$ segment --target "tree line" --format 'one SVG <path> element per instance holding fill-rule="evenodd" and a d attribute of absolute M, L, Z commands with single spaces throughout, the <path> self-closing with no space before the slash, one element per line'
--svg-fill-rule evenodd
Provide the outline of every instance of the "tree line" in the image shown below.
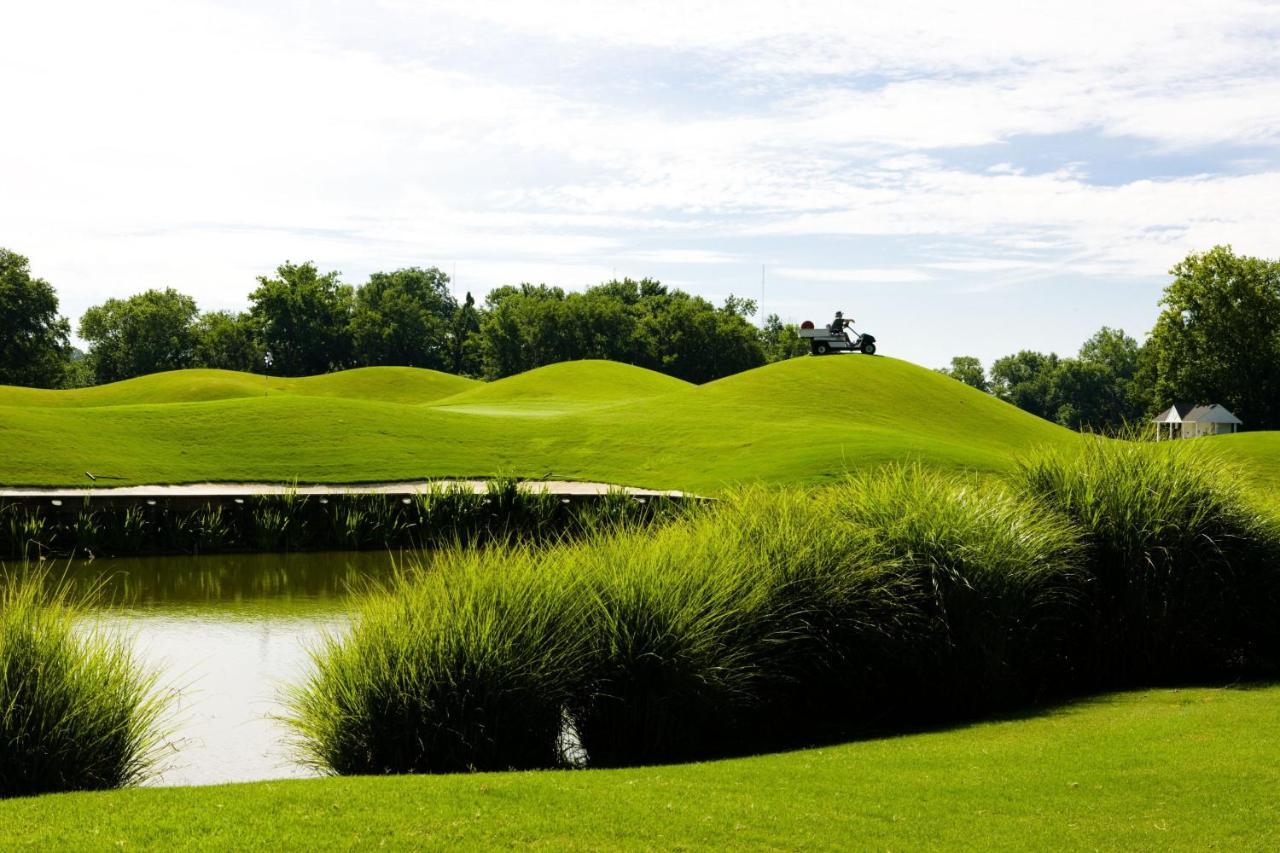
<path fill-rule="evenodd" d="M 1193 253 L 1173 267 L 1154 328 L 1143 344 L 1118 329 L 1104 327 L 1087 340 L 1074 357 L 1026 350 L 994 360 L 988 372 L 975 356 L 958 356 L 941 372 L 1041 417 L 1075 429 L 1114 432 L 1151 417 L 1176 402 L 1221 403 L 1242 419 L 1247 429 L 1280 429 L 1280 262 L 1236 255 L 1230 247 L 1220 246 L 1203 253 Z"/>
<path fill-rule="evenodd" d="M 364 366 L 412 366 L 492 379 L 561 361 L 596 357 L 630 363 L 694 382 L 704 382 L 803 352 L 795 328 L 770 315 L 762 330 L 747 320 L 756 310 L 755 302 L 730 296 L 721 306 L 651 279 L 610 281 L 578 292 L 531 284 L 498 287 L 478 306 L 469 292 L 461 302 L 452 296 L 449 277 L 436 267 L 374 272 L 361 287 L 344 284 L 337 272 L 322 272 L 312 263 L 280 265 L 273 275 L 259 276 L 245 312 L 201 311 L 192 297 L 170 288 L 110 299 L 85 311 L 76 332 L 87 344 L 87 353 L 70 346 L 71 323 L 60 315 L 57 295 L 51 284 L 30 274 L 28 258 L 0 248 L 0 384 L 63 388 L 117 381 L 159 371 L 199 367 L 300 376 Z"/>
<path fill-rule="evenodd" d="M 296 376 L 374 365 L 415 366 L 492 379 L 567 359 L 602 358 L 633 364 L 701 383 L 807 352 L 795 326 L 770 315 L 760 329 L 749 322 L 755 302 L 731 296 L 721 306 L 650 279 L 609 281 L 580 292 L 533 284 L 498 287 L 478 305 L 469 292 L 461 302 L 452 296 L 447 275 L 434 266 L 373 273 L 361 287 L 344 284 L 336 272 L 320 272 L 313 263 L 279 265 L 273 275 L 258 277 L 246 312 L 200 311 L 193 298 L 171 288 L 106 301 L 85 311 L 76 330 L 89 347 L 83 354 L 70 345 L 71 323 L 59 314 L 57 293 L 47 281 L 31 276 L 27 258 L 0 248 L 0 384 L 75 388 L 173 369 L 205 367 Z M 1039 416 L 1072 428 L 1112 431 L 1150 416 L 1175 402 L 1222 402 L 1252 429 L 1280 429 L 1280 262 L 1238 255 L 1222 246 L 1190 255 L 1172 269 L 1153 331 L 1142 344 L 1121 330 L 1103 327 L 1073 357 L 1026 350 L 995 360 L 988 371 L 975 356 L 958 356 L 942 372 Z"/>

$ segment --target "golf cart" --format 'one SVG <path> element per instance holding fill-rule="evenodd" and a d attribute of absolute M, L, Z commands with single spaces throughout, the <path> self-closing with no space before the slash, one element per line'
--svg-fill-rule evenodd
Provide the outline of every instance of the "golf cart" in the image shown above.
<path fill-rule="evenodd" d="M 817 328 L 812 321 L 804 321 L 799 330 L 799 338 L 809 340 L 811 354 L 822 355 L 844 352 L 860 352 L 867 355 L 872 355 L 876 352 L 875 337 L 869 334 L 860 334 L 852 329 L 852 320 L 843 319 L 841 312 L 836 312 L 836 319 L 830 326 Z"/>

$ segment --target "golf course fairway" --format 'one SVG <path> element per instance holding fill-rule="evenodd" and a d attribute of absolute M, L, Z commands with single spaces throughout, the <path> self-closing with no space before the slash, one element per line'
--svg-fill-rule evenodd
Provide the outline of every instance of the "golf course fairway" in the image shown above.
<path fill-rule="evenodd" d="M 508 475 L 534 479 L 589 480 L 639 486 L 712 492 L 738 482 L 816 483 L 854 469 L 910 459 L 948 469 L 1003 472 L 1030 450 L 1078 443 L 1078 435 L 933 371 L 888 357 L 793 358 L 698 387 L 639 367 L 604 361 L 565 362 L 489 383 L 414 368 L 367 368 L 295 380 L 202 369 L 170 372 L 87 389 L 59 392 L 0 386 L 0 486 L 86 486 L 91 472 L 98 486 L 206 482 L 351 483 Z M 1280 441 L 1273 432 L 1224 437 L 1217 445 L 1268 484 L 1280 481 Z"/>
<path fill-rule="evenodd" d="M 220 371 L 176 371 L 73 392 L 0 388 L 0 444 L 10 450 L 0 458 L 0 485 L 87 485 L 86 470 L 104 485 L 247 481 L 347 483 L 497 475 L 601 481 L 630 485 L 712 491 L 739 481 L 816 482 L 852 468 L 912 458 L 945 467 L 1000 472 L 1027 448 L 1075 441 L 1072 433 L 929 370 L 896 359 L 851 357 L 794 359 L 697 387 L 642 368 L 604 361 L 569 362 L 486 383 L 410 368 L 371 368 L 302 379 L 279 379 Z"/>

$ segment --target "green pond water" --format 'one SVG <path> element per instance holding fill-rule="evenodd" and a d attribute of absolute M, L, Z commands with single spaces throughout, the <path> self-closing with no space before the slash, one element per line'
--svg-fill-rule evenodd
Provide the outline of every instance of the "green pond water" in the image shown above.
<path fill-rule="evenodd" d="M 171 724 L 173 735 L 156 785 L 205 784 L 314 775 L 296 761 L 287 730 L 279 721 L 282 689 L 305 678 L 309 665 L 308 650 L 327 632 L 344 630 L 350 619 L 350 594 L 392 576 L 397 564 L 413 556 L 380 552 L 228 555 L 77 561 L 66 567 L 67 579 L 78 586 L 99 588 L 101 603 L 95 616 L 108 628 L 130 637 L 142 661 L 160 671 L 162 686 L 178 692 Z"/>

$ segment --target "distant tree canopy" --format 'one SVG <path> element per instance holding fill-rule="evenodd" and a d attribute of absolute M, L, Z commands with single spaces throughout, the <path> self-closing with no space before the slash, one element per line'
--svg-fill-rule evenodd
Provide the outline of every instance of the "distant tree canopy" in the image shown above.
<path fill-rule="evenodd" d="M 194 300 L 173 290 L 150 291 L 125 299 L 111 299 L 84 312 L 79 333 L 90 345 L 82 367 L 68 347 L 60 362 L 66 370 L 60 383 L 113 381 L 159 370 L 201 367 L 291 375 L 309 375 L 358 366 L 413 366 L 493 379 L 564 360 L 599 358 L 635 364 L 699 383 L 805 352 L 794 326 L 785 326 L 773 315 L 763 331 L 748 322 L 756 307 L 752 300 L 729 296 L 722 307 L 651 279 L 610 281 L 577 293 L 545 285 L 501 286 L 490 292 L 482 308 L 469 292 L 461 304 L 450 294 L 449 277 L 436 267 L 374 272 L 359 289 L 342 283 L 337 272 L 323 272 L 311 263 L 284 263 L 273 276 L 260 276 L 247 313 L 199 312 Z"/>
<path fill-rule="evenodd" d="M 125 299 L 111 299 L 86 311 L 80 322 L 78 335 L 90 344 L 89 357 L 90 367 L 97 383 L 106 383 L 155 372 L 193 367 L 197 337 L 194 323 L 198 313 L 195 300 L 172 289 L 149 290 Z"/>
<path fill-rule="evenodd" d="M 556 287 L 527 285 L 500 287 L 489 294 L 479 328 L 479 351 L 484 374 L 494 379 L 555 362 L 588 358 L 608 359 L 642 366 L 694 382 L 703 382 L 763 364 L 766 359 L 758 331 L 745 318 L 756 309 L 753 302 L 730 296 L 721 309 L 700 297 L 667 288 L 655 280 L 614 280 L 579 292 L 568 292 Z"/>
<path fill-rule="evenodd" d="M 1221 403 L 1243 419 L 1248 429 L 1280 429 L 1280 262 L 1235 255 L 1230 247 L 1219 246 L 1207 252 L 1191 254 L 1169 271 L 1173 277 L 1160 302 L 1163 309 L 1145 346 L 1119 330 L 1105 327 L 1084 343 L 1076 359 L 1026 350 L 994 361 L 990 373 L 991 393 L 1032 413 L 1070 427 L 1109 430 L 1153 416 L 1175 402 Z M 953 375 L 957 364 L 968 359 L 954 359 L 952 369 L 942 371 Z"/>
<path fill-rule="evenodd" d="M 19 385 L 50 388 L 62 385 L 67 375 L 71 353 L 69 341 L 70 326 L 67 320 L 60 316 L 58 298 L 53 288 L 48 282 L 30 275 L 28 258 L 0 247 L 0 385 Z"/>
<path fill-rule="evenodd" d="M 998 359 L 993 363 L 990 373 L 991 390 L 994 395 L 1024 410 L 1043 418 L 1054 420 L 1056 412 L 1054 387 L 1052 378 L 1057 369 L 1059 360 L 1057 355 L 1024 350 L 1015 354 Z"/>
<path fill-rule="evenodd" d="M 0 248 L 0 383 L 62 388 L 190 366 L 262 371 L 269 353 L 274 374 L 307 375 L 365 365 L 419 366 L 493 379 L 564 360 L 599 358 L 629 363 L 699 383 L 807 352 L 796 327 L 771 314 L 758 329 L 749 321 L 756 303 L 730 295 L 721 306 L 650 279 L 609 281 L 579 292 L 539 283 L 494 288 L 479 307 L 469 292 L 461 305 L 451 295 L 448 276 L 436 267 L 376 272 L 358 289 L 343 283 L 337 272 L 322 272 L 312 263 L 280 265 L 273 276 L 260 276 L 247 313 L 200 312 L 193 299 L 173 289 L 150 290 L 125 299 L 110 299 L 85 311 L 77 332 L 89 344 L 87 355 L 69 346 L 69 323 L 58 314 L 58 298 L 49 283 L 30 275 L 27 258 Z M 1189 256 L 1173 268 L 1155 328 L 1145 346 L 1118 329 L 1103 327 L 1072 358 L 1027 349 L 996 360 L 987 372 L 975 356 L 958 356 L 941 372 L 1039 416 L 1073 428 L 1112 430 L 1155 413 L 1175 401 L 1221 402 L 1240 415 L 1250 429 L 1280 429 L 1280 262 L 1235 255 L 1228 246 Z"/>
<path fill-rule="evenodd" d="M 449 278 L 438 269 L 408 268 L 389 273 L 373 272 L 368 282 L 356 292 L 351 327 L 356 362 L 366 365 L 397 365 L 449 370 L 457 359 L 453 342 L 455 316 L 459 309 L 449 290 Z"/>
<path fill-rule="evenodd" d="M 981 361 L 975 356 L 958 356 L 952 358 L 950 368 L 939 368 L 939 372 L 978 390 L 986 392 L 990 390 L 990 385 Z"/>
<path fill-rule="evenodd" d="M 480 358 L 477 334 L 480 328 L 480 314 L 475 305 L 475 301 L 471 293 L 467 292 L 464 301 L 458 308 L 451 322 L 448 371 L 457 375 L 477 375 L 480 370 Z"/>
<path fill-rule="evenodd" d="M 311 262 L 297 265 L 287 262 L 276 269 L 276 277 L 258 277 L 259 287 L 250 294 L 250 315 L 262 345 L 271 358 L 271 373 L 290 376 L 313 375 L 354 366 L 350 329 L 353 301 L 353 288 L 341 283 L 337 271 L 321 274 Z"/>
<path fill-rule="evenodd" d="M 1026 350 L 996 360 L 992 365 L 989 391 L 996 396 L 1031 413 L 1071 428 L 1115 431 L 1141 418 L 1145 413 L 1146 398 L 1137 379 L 1141 351 L 1137 341 L 1120 330 L 1104 327 L 1083 344 L 1077 358 L 1068 358 Z M 971 372 L 977 359 L 964 358 L 965 366 Z"/>
<path fill-rule="evenodd" d="M 799 326 L 794 323 L 784 324 L 777 314 L 769 314 L 760 332 L 760 342 L 767 361 L 771 363 L 809 354 L 809 349 L 807 341 L 799 337 Z"/>
<path fill-rule="evenodd" d="M 1145 376 L 1152 386 L 1156 405 L 1168 405 L 1176 401 L 1218 402 L 1227 406 L 1251 429 L 1280 429 L 1280 262 L 1235 255 L 1230 247 L 1219 245 L 1206 253 L 1190 255 L 1169 272 L 1174 278 L 1161 299 L 1162 310 L 1148 343 L 1149 356 Z"/>
<path fill-rule="evenodd" d="M 195 323 L 196 342 L 193 361 L 195 366 L 247 372 L 255 372 L 263 369 L 265 351 L 256 335 L 252 319 L 248 314 L 235 314 L 225 311 L 202 313 Z"/>

